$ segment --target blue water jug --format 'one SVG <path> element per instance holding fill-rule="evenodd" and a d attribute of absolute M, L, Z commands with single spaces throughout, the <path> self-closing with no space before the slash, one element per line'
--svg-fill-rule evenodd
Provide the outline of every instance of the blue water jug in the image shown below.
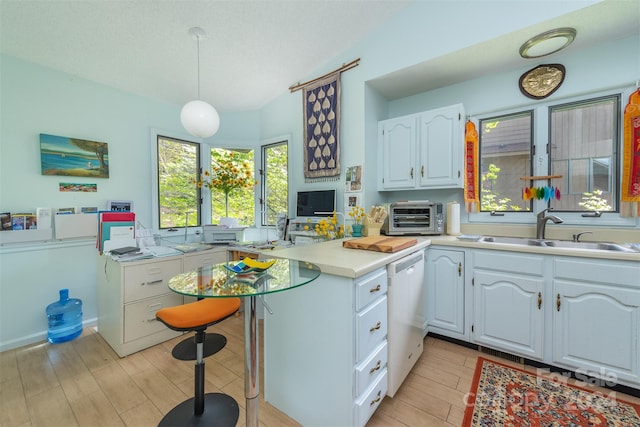
<path fill-rule="evenodd" d="M 48 318 L 48 341 L 52 343 L 60 343 L 69 341 L 79 336 L 82 332 L 82 300 L 75 298 L 69 298 L 69 289 L 62 289 L 59 291 L 60 297 L 59 301 L 49 304 L 46 309 L 46 313 Z"/>

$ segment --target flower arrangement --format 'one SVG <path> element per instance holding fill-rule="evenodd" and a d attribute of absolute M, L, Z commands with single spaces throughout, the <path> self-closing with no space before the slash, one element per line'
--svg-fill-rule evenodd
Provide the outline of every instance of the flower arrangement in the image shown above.
<path fill-rule="evenodd" d="M 199 181 L 191 180 L 200 188 L 204 187 L 209 189 L 223 192 L 225 196 L 225 213 L 228 218 L 228 199 L 229 193 L 236 189 L 248 189 L 253 187 L 258 183 L 252 178 L 251 167 L 248 161 L 240 159 L 236 152 L 230 151 L 224 151 L 220 150 L 212 163 L 212 172 L 205 171 L 201 176 Z"/>
<path fill-rule="evenodd" d="M 364 222 L 366 218 L 366 214 L 364 208 L 361 207 L 356 205 L 357 206 L 352 206 L 350 211 L 349 211 L 348 215 L 353 221 L 355 225 L 362 225 Z"/>
<path fill-rule="evenodd" d="M 325 219 L 320 220 L 315 226 L 315 231 L 318 236 L 323 237 L 329 240 L 336 239 L 344 237 L 344 225 L 338 223 L 337 211 L 334 211 L 332 216 Z"/>

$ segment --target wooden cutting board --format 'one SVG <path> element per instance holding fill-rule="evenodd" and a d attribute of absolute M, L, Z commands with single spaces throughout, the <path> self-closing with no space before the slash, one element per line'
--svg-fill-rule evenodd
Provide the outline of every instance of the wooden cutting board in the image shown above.
<path fill-rule="evenodd" d="M 368 237 L 359 238 L 348 240 L 343 242 L 343 247 L 347 248 L 360 249 L 392 253 L 413 246 L 417 244 L 417 238 L 400 237 L 378 236 L 370 236 Z"/>

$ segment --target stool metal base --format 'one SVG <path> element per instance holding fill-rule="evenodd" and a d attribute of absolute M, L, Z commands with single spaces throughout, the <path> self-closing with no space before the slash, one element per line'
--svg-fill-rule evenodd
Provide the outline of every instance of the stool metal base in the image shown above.
<path fill-rule="evenodd" d="M 227 426 L 231 427 L 235 426 L 239 418 L 239 407 L 236 401 L 231 396 L 220 393 L 208 393 L 204 395 L 204 412 L 198 416 L 194 414 L 194 397 L 183 402 L 167 413 L 161 421 L 158 426 L 163 427 L 218 426 L 223 427 Z"/>
<path fill-rule="evenodd" d="M 195 337 L 193 336 L 186 339 L 176 345 L 172 351 L 172 356 L 179 360 L 196 360 L 196 346 Z M 203 357 L 207 357 L 216 353 L 225 347 L 227 340 L 225 336 L 217 333 L 207 333 L 204 342 Z"/>

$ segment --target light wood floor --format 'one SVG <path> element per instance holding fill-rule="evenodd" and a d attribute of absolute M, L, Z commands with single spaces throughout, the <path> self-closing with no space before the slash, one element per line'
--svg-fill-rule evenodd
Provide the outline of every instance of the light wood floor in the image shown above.
<path fill-rule="evenodd" d="M 0 427 L 35 426 L 56 427 L 87 426 L 121 426 L 140 427 L 155 426 L 170 409 L 193 395 L 193 362 L 175 360 L 171 355 L 171 350 L 181 337 L 120 359 L 93 329 L 86 327 L 82 336 L 68 343 L 53 345 L 44 343 L 0 353 Z M 425 340 L 425 351 L 394 398 L 386 397 L 370 421 L 368 427 L 413 426 L 418 427 L 441 426 L 460 426 L 464 412 L 464 396 L 469 391 L 478 356 L 491 357 L 470 349 L 427 336 Z M 231 318 L 207 330 L 222 333 L 228 338 L 227 346 L 217 354 L 206 359 L 206 392 L 224 392 L 234 397 L 240 406 L 239 426 L 245 426 L 244 397 L 243 316 Z M 298 426 L 295 422 L 261 399 L 260 406 L 260 424 L 267 427 Z M 640 399 L 618 393 L 619 398 L 640 403 Z M 502 359 L 494 358 L 500 362 L 515 365 Z"/>

